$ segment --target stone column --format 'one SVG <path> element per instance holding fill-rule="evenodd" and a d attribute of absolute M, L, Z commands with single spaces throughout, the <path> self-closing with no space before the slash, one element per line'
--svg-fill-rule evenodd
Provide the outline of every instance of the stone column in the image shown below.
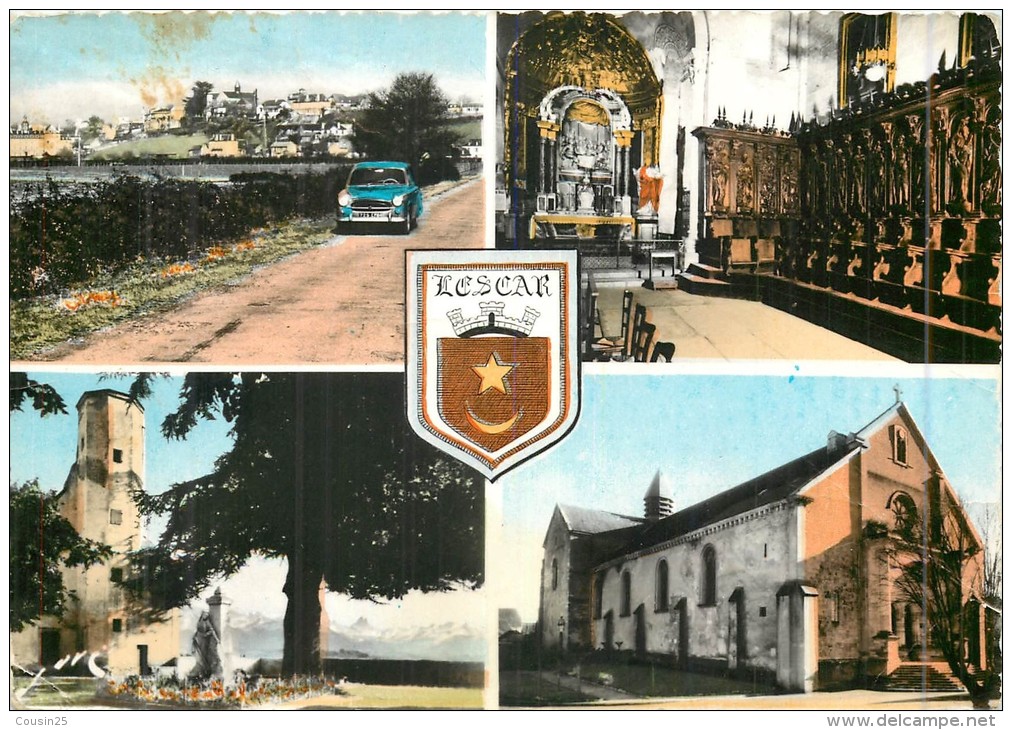
<path fill-rule="evenodd" d="M 547 149 L 554 124 L 548 120 L 538 120 L 537 124 L 540 136 L 539 143 L 539 177 L 538 175 L 539 186 L 538 193 L 550 192 L 550 179 L 547 174 L 547 168 L 548 162 L 546 158 Z"/>
<path fill-rule="evenodd" d="M 777 682 L 780 687 L 791 691 L 814 692 L 818 671 L 818 648 L 819 642 L 818 619 L 818 590 L 799 581 L 788 581 L 777 591 Z"/>
<path fill-rule="evenodd" d="M 631 214 L 631 202 L 629 172 L 630 160 L 629 155 L 634 132 L 630 130 L 615 130 L 614 135 L 619 151 L 619 169 L 616 170 L 618 183 L 616 187 L 622 197 L 622 214 Z"/>
<path fill-rule="evenodd" d="M 226 681 L 231 681 L 234 670 L 234 658 L 228 617 L 231 600 L 222 595 L 219 587 L 207 602 L 209 609 L 210 620 L 219 638 L 219 653 Z"/>

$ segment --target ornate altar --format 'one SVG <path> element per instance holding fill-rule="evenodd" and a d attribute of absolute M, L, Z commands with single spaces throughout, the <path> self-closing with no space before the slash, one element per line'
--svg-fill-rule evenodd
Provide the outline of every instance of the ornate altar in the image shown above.
<path fill-rule="evenodd" d="M 634 211 L 637 192 L 634 171 L 645 164 L 657 164 L 661 89 L 643 47 L 608 15 L 579 13 L 551 14 L 525 32 L 510 49 L 506 82 L 505 153 L 507 186 L 514 201 L 523 201 L 523 211 L 529 215 L 529 237 L 559 236 L 595 237 L 604 226 L 621 236 L 635 233 Z"/>
<path fill-rule="evenodd" d="M 730 124 L 722 112 L 711 127 L 697 128 L 692 134 L 699 140 L 701 189 L 698 196 L 699 224 L 697 249 L 702 263 L 726 270 L 732 267 L 744 267 L 755 270 L 772 268 L 775 248 L 796 236 L 801 211 L 798 178 L 800 163 L 797 143 L 790 135 L 768 124 L 760 130 L 744 118 L 741 124 Z"/>

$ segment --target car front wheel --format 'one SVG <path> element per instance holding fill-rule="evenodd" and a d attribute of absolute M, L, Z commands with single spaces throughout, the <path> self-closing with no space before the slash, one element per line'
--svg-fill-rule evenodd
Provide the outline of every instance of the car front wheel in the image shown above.
<path fill-rule="evenodd" d="M 401 226 L 401 233 L 404 235 L 408 235 L 415 226 L 413 212 L 413 210 L 409 208 L 406 213 L 404 221 Z"/>

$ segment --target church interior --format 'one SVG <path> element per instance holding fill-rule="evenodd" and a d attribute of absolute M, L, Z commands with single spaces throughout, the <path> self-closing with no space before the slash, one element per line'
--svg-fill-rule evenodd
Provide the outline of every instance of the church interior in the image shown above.
<path fill-rule="evenodd" d="M 501 248 L 571 247 L 580 250 L 586 291 L 602 293 L 595 312 L 587 295 L 584 322 L 588 343 L 625 323 L 626 315 L 605 292 L 645 286 L 675 309 L 703 298 L 762 302 L 763 308 L 745 311 L 717 301 L 717 319 L 765 318 L 773 308 L 815 324 L 840 343 L 855 342 L 907 362 L 995 363 L 1001 359 L 1001 24 L 992 16 L 974 13 L 885 13 L 684 11 L 614 15 L 577 12 L 500 14 L 497 31 L 497 246 Z M 678 340 L 679 334 L 658 321 L 655 341 Z M 763 357 L 778 345 L 776 336 L 745 357 Z M 588 346 L 587 359 L 602 359 Z"/>

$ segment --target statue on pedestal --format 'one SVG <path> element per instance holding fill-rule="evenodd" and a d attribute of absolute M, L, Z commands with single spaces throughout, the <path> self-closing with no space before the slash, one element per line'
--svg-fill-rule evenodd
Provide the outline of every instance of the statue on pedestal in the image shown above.
<path fill-rule="evenodd" d="M 223 678 L 224 671 L 219 650 L 221 642 L 217 632 L 211 620 L 209 611 L 205 610 L 201 613 L 191 644 L 193 655 L 196 661 L 195 665 L 189 674 L 189 678 L 201 680 L 212 678 Z"/>

